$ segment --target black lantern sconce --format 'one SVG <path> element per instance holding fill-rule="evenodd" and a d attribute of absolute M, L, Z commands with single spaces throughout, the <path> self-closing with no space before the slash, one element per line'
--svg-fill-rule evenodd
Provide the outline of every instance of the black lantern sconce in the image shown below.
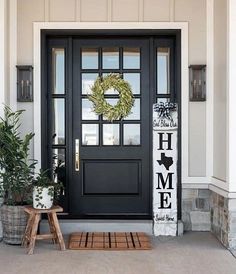
<path fill-rule="evenodd" d="M 206 101 L 206 65 L 190 65 L 189 68 L 189 78 L 190 76 L 189 82 L 190 80 L 189 90 L 190 94 L 189 95 L 190 101 Z"/>
<path fill-rule="evenodd" d="M 31 66 L 16 66 L 17 68 L 17 101 L 20 102 L 33 102 L 33 67 Z"/>

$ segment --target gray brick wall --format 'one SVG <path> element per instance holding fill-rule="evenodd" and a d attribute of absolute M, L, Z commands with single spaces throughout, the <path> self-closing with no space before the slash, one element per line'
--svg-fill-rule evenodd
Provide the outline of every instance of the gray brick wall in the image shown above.
<path fill-rule="evenodd" d="M 210 201 L 211 209 L 211 230 L 222 243 L 227 247 L 231 249 L 236 249 L 236 199 L 232 199 L 226 198 L 216 193 L 212 192 Z"/>
<path fill-rule="evenodd" d="M 232 199 L 226 198 L 212 191 L 205 189 L 183 189 L 182 194 L 182 219 L 184 226 L 184 231 L 210 231 L 227 247 L 231 249 L 236 249 L 236 199 Z"/>
<path fill-rule="evenodd" d="M 211 226 L 210 213 L 210 191 L 207 189 L 183 189 L 182 194 L 182 220 L 184 224 L 184 230 L 187 231 L 210 231 Z"/>

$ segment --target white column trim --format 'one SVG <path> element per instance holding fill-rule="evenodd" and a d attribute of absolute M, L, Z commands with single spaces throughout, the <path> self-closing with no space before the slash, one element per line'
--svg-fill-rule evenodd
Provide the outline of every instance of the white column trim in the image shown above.
<path fill-rule="evenodd" d="M 189 79 L 188 64 L 189 66 L 188 59 L 188 25 L 185 25 L 185 28 L 181 29 L 181 101 L 181 107 L 182 107 L 181 111 L 182 115 L 181 120 L 181 129 L 182 141 L 181 139 L 182 147 L 182 156 L 181 154 L 182 159 L 181 166 L 182 180 L 182 184 L 189 183 L 192 178 L 192 177 L 189 176 Z M 172 23 L 175 24 L 177 23 Z"/>
<path fill-rule="evenodd" d="M 206 82 L 206 176 L 209 181 L 213 174 L 213 154 L 214 144 L 213 139 L 214 107 L 214 0 L 207 0 L 207 31 L 206 35 L 207 43 L 207 53 Z"/>
<path fill-rule="evenodd" d="M 227 179 L 229 186 L 229 192 L 236 192 L 236 170 L 235 166 L 236 148 L 236 109 L 235 105 L 236 101 L 236 83 L 235 79 L 236 73 L 236 0 L 228 0 L 227 11 L 227 26 L 228 40 L 227 38 L 228 43 L 227 48 L 228 48 L 227 63 L 228 71 L 227 76 L 228 74 L 227 103 L 227 130 L 228 136 L 227 153 L 228 157 L 227 174 Z"/>
<path fill-rule="evenodd" d="M 2 118 L 4 113 L 3 110 L 3 103 L 6 103 L 6 73 L 7 75 L 6 68 L 6 54 L 7 56 L 6 47 L 6 31 L 7 5 L 7 1 L 5 0 L 0 0 L 0 115 Z"/>
<path fill-rule="evenodd" d="M 212 177 L 210 183 L 210 184 L 215 186 L 221 189 L 225 189 L 223 190 L 228 191 L 227 183 L 226 181 L 216 177 Z"/>
<path fill-rule="evenodd" d="M 10 106 L 13 111 L 17 110 L 17 72 L 16 68 L 17 62 L 17 0 L 10 0 L 9 3 L 9 55 L 9 76 L 10 84 L 9 82 L 10 102 Z"/>
<path fill-rule="evenodd" d="M 41 168 L 41 101 L 40 97 L 41 93 L 41 39 L 40 34 L 42 29 L 158 29 L 181 29 L 181 78 L 182 86 L 181 84 L 182 100 L 182 113 L 188 113 L 188 101 L 189 97 L 188 92 L 188 83 L 189 79 L 188 70 L 188 22 L 104 22 L 52 22 L 35 22 L 34 25 L 34 130 L 35 134 L 34 141 L 34 157 L 39 161 L 37 168 Z M 181 122 L 182 130 L 182 183 L 187 183 L 192 179 L 188 175 L 188 130 L 189 132 L 188 123 L 188 115 L 182 115 L 182 124 Z M 203 181 L 205 183 L 206 179 L 205 177 Z"/>
<path fill-rule="evenodd" d="M 38 163 L 36 166 L 35 171 L 37 172 L 40 170 L 41 166 L 41 29 L 39 24 L 34 23 L 34 54 L 33 58 L 34 62 L 33 66 L 34 68 L 33 72 L 34 82 L 33 87 L 34 85 L 34 120 L 33 131 L 35 134 L 33 141 L 34 145 L 34 159 L 37 159 Z"/>

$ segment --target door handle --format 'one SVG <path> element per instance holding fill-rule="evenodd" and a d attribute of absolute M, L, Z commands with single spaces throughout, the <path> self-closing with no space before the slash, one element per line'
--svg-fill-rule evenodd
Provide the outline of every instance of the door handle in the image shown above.
<path fill-rule="evenodd" d="M 78 172 L 80 168 L 80 160 L 79 145 L 79 139 L 75 139 L 75 171 L 76 171 Z"/>

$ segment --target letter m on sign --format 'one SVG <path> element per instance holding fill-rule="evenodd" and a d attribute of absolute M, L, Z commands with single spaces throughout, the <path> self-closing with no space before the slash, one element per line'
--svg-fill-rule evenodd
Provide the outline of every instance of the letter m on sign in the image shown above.
<path fill-rule="evenodd" d="M 158 187 L 155 189 L 173 189 L 172 182 L 172 177 L 174 173 L 168 173 L 165 180 L 164 179 L 163 174 L 158 172 L 159 173 L 155 173 L 158 175 Z"/>

